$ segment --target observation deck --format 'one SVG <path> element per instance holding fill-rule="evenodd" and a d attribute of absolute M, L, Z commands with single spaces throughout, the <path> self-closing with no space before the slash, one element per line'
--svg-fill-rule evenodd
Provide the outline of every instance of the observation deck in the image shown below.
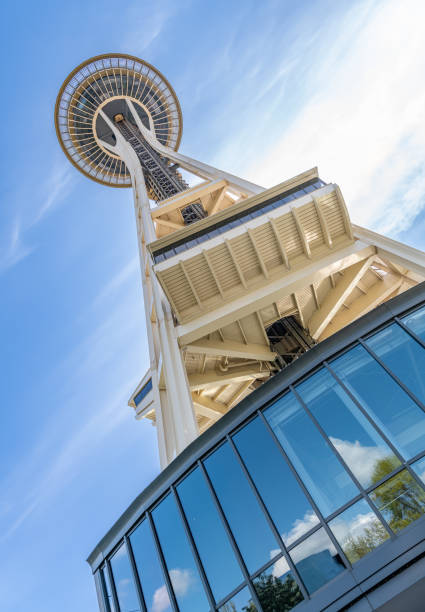
<path fill-rule="evenodd" d="M 115 187 L 131 187 L 130 173 L 124 161 L 106 145 L 115 145 L 115 137 L 100 113 L 102 109 L 110 118 L 119 113 L 134 124 L 133 118 L 128 112 L 126 100 L 131 100 L 144 126 L 153 132 L 159 143 L 176 151 L 180 143 L 182 132 L 182 115 L 178 99 L 173 89 L 165 77 L 151 65 L 133 56 L 122 54 L 110 54 L 96 56 L 84 62 L 71 72 L 60 89 L 55 106 L 55 127 L 60 144 L 66 155 L 73 165 L 88 177 L 102 184 Z"/>

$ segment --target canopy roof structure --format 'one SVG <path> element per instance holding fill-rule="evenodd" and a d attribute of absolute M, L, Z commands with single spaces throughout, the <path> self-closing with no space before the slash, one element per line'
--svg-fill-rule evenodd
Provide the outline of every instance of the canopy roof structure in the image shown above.
<path fill-rule="evenodd" d="M 60 144 L 72 164 L 88 177 L 102 184 L 117 187 L 131 187 L 130 173 L 124 161 L 111 149 L 115 143 L 115 137 L 99 112 L 101 108 L 109 116 L 127 112 L 126 100 L 131 100 L 142 122 L 155 136 L 158 142 L 176 152 L 180 143 L 182 132 L 182 114 L 178 99 L 172 87 L 161 73 L 148 63 L 133 56 L 122 54 L 109 54 L 96 56 L 84 62 L 71 72 L 60 89 L 55 106 L 55 127 Z"/>

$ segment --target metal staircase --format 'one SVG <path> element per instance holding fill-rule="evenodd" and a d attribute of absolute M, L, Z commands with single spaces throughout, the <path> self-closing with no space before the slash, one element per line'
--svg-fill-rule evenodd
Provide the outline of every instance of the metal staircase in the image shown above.
<path fill-rule="evenodd" d="M 125 119 L 116 122 L 117 126 L 124 137 L 132 147 L 136 153 L 143 169 L 146 183 L 150 194 L 157 202 L 170 197 L 182 191 L 188 189 L 188 185 L 177 172 L 175 167 L 168 165 L 168 161 L 159 155 L 149 144 L 144 138 L 138 129 Z"/>

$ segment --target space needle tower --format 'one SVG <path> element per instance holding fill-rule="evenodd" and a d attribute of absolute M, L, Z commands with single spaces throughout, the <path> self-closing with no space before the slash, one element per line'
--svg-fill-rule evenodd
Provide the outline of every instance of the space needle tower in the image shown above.
<path fill-rule="evenodd" d="M 156 425 L 161 465 L 165 467 L 188 445 L 250 393 L 317 344 L 378 305 L 421 281 L 425 275 L 423 255 L 404 245 L 352 224 L 339 186 L 321 180 L 315 167 L 270 188 L 266 189 L 178 152 L 182 134 L 182 113 L 177 96 L 167 79 L 149 63 L 130 55 L 110 54 L 93 57 L 74 69 L 60 88 L 55 109 L 55 124 L 59 142 L 70 162 L 87 177 L 107 187 L 132 188 L 137 231 L 150 362 L 150 367 L 129 399 L 137 418 L 148 418 Z"/>

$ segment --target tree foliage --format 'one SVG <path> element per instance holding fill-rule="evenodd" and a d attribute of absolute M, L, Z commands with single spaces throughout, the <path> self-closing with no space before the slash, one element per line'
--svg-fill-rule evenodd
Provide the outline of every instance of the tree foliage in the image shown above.
<path fill-rule="evenodd" d="M 287 575 L 283 581 L 275 577 L 271 574 L 263 574 L 255 580 L 255 587 L 263 612 L 288 612 L 304 599 L 297 584 L 291 574 Z M 250 602 L 250 604 L 242 609 L 246 612 L 257 612 L 257 608 L 253 602 Z"/>

